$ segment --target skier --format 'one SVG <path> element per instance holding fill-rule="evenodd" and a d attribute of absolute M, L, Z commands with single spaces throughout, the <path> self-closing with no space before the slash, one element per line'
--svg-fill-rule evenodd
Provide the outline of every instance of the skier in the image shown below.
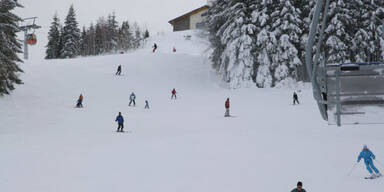
<path fill-rule="evenodd" d="M 136 105 L 135 98 L 136 100 L 136 95 L 132 92 L 130 96 L 130 100 L 129 105 L 130 107 L 133 102 L 134 107 Z"/>
<path fill-rule="evenodd" d="M 115 121 L 118 122 L 118 127 L 117 132 L 125 132 L 123 131 L 124 125 L 124 119 L 122 115 L 121 116 L 121 112 L 120 111 L 118 116 L 117 116 Z"/>
<path fill-rule="evenodd" d="M 294 106 L 297 101 L 297 104 L 301 104 L 299 102 L 297 93 L 294 91 L 293 96 L 293 104 Z"/>
<path fill-rule="evenodd" d="M 373 179 L 382 176 L 382 175 L 376 167 L 374 166 L 372 158 L 373 159 L 375 159 L 375 155 L 368 149 L 367 145 L 365 145 L 364 144 L 363 149 L 359 155 L 358 158 L 357 162 L 359 163 L 362 157 L 364 159 L 364 163 L 365 163 L 367 169 L 371 175 L 372 176 L 368 177 L 366 178 Z M 373 172 L 372 170 L 373 168 Z"/>
<path fill-rule="evenodd" d="M 155 42 L 153 48 L 153 52 L 154 54 L 157 49 L 157 44 Z"/>
<path fill-rule="evenodd" d="M 82 93 L 79 97 L 78 101 L 77 99 L 77 103 L 76 107 L 79 108 L 83 108 L 82 101 L 83 103 L 83 98 Z"/>
<path fill-rule="evenodd" d="M 122 68 L 120 64 L 117 69 L 116 75 L 121 75 Z"/>
<path fill-rule="evenodd" d="M 149 104 L 148 100 L 145 100 L 145 109 L 149 109 L 150 107 L 149 108 Z"/>
<path fill-rule="evenodd" d="M 171 99 L 177 99 L 176 93 L 177 93 L 174 87 L 173 90 L 171 92 L 172 94 Z"/>
<path fill-rule="evenodd" d="M 302 188 L 303 184 L 302 186 L 302 182 L 299 181 L 297 184 L 297 187 L 290 192 L 306 192 L 306 190 Z"/>
<path fill-rule="evenodd" d="M 230 117 L 230 111 L 229 110 L 230 106 L 230 102 L 228 97 L 225 103 L 225 107 L 226 111 L 225 113 L 225 117 Z"/>
<path fill-rule="evenodd" d="M 176 52 L 176 48 L 174 46 L 173 48 L 173 52 Z"/>

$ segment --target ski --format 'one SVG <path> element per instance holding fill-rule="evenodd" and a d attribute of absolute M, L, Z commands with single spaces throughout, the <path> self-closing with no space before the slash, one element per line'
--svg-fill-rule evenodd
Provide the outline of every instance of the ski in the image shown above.
<path fill-rule="evenodd" d="M 375 177 L 369 176 L 371 177 L 365 177 L 365 179 L 376 179 L 381 177 L 381 175 L 377 176 L 373 176 Z"/>

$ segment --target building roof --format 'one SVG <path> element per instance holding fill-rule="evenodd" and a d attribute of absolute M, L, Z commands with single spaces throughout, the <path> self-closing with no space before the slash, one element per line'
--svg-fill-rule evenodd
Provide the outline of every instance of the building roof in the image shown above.
<path fill-rule="evenodd" d="M 195 14 L 204 10 L 209 9 L 209 6 L 207 5 L 205 5 L 201 7 L 187 13 L 174 19 L 168 22 L 173 25 L 175 22 L 183 19 L 190 16 Z"/>

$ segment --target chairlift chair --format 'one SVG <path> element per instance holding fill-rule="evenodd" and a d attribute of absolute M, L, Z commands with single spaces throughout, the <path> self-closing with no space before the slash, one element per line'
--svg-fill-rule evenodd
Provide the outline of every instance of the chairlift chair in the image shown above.
<path fill-rule="evenodd" d="M 329 124 L 336 124 L 340 126 L 343 124 L 359 124 L 384 123 L 384 63 L 380 62 L 371 62 L 332 64 L 327 64 L 323 57 L 320 57 L 320 51 L 323 44 L 324 35 L 330 0 L 318 0 L 316 5 L 308 38 L 308 43 L 306 49 L 306 64 L 311 81 L 313 90 L 313 95 L 318 105 L 321 114 L 324 120 L 327 120 Z M 313 48 L 317 39 L 317 47 L 316 52 L 313 56 Z M 383 36 L 384 34 L 384 20 L 383 22 Z M 319 27 L 321 22 L 321 28 Z"/>
<path fill-rule="evenodd" d="M 37 39 L 35 34 L 33 32 L 32 34 L 28 34 L 27 37 L 26 41 L 28 45 L 35 45 L 37 43 Z"/>

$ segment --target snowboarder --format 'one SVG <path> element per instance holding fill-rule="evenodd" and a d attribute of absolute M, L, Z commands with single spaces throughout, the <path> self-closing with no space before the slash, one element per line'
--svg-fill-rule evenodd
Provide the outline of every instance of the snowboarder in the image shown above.
<path fill-rule="evenodd" d="M 149 109 L 150 107 L 149 108 L 149 104 L 148 100 L 145 100 L 145 109 Z"/>
<path fill-rule="evenodd" d="M 172 94 L 171 99 L 177 99 L 176 93 L 177 93 L 175 89 L 175 87 L 171 92 Z"/>
<path fill-rule="evenodd" d="M 228 97 L 225 103 L 225 107 L 226 111 L 225 113 L 225 117 L 230 117 L 230 112 L 229 107 L 230 109 L 230 102 Z"/>
<path fill-rule="evenodd" d="M 293 104 L 294 106 L 297 101 L 297 104 L 301 104 L 299 102 L 297 93 L 294 91 L 293 96 Z"/>
<path fill-rule="evenodd" d="M 79 98 L 78 98 L 76 107 L 79 108 L 83 108 L 82 101 L 83 103 L 83 96 L 84 95 L 80 94 Z"/>
<path fill-rule="evenodd" d="M 357 162 L 359 163 L 362 158 L 364 159 L 364 162 L 368 171 L 371 175 L 372 176 L 368 177 L 366 178 L 373 179 L 382 176 L 382 175 L 376 167 L 374 166 L 372 158 L 373 159 L 375 159 L 375 155 L 368 149 L 367 145 L 365 145 L 364 144 L 363 149 L 359 155 L 358 158 Z"/>
<path fill-rule="evenodd" d="M 118 127 L 117 132 L 125 132 L 123 131 L 124 127 L 124 119 L 122 115 L 121 116 L 121 112 L 120 111 L 118 116 L 117 116 L 115 121 L 118 122 Z"/>
<path fill-rule="evenodd" d="M 132 92 L 130 96 L 130 100 L 129 105 L 130 107 L 133 102 L 134 107 L 136 105 L 135 98 L 136 100 L 136 95 Z"/>
<path fill-rule="evenodd" d="M 155 42 L 153 48 L 153 52 L 154 54 L 157 49 L 157 44 Z"/>
<path fill-rule="evenodd" d="M 301 187 L 303 186 L 302 182 L 299 181 L 297 184 L 297 187 L 290 192 L 306 192 L 306 190 Z"/>
<path fill-rule="evenodd" d="M 122 68 L 120 64 L 117 69 L 116 75 L 121 75 Z"/>

